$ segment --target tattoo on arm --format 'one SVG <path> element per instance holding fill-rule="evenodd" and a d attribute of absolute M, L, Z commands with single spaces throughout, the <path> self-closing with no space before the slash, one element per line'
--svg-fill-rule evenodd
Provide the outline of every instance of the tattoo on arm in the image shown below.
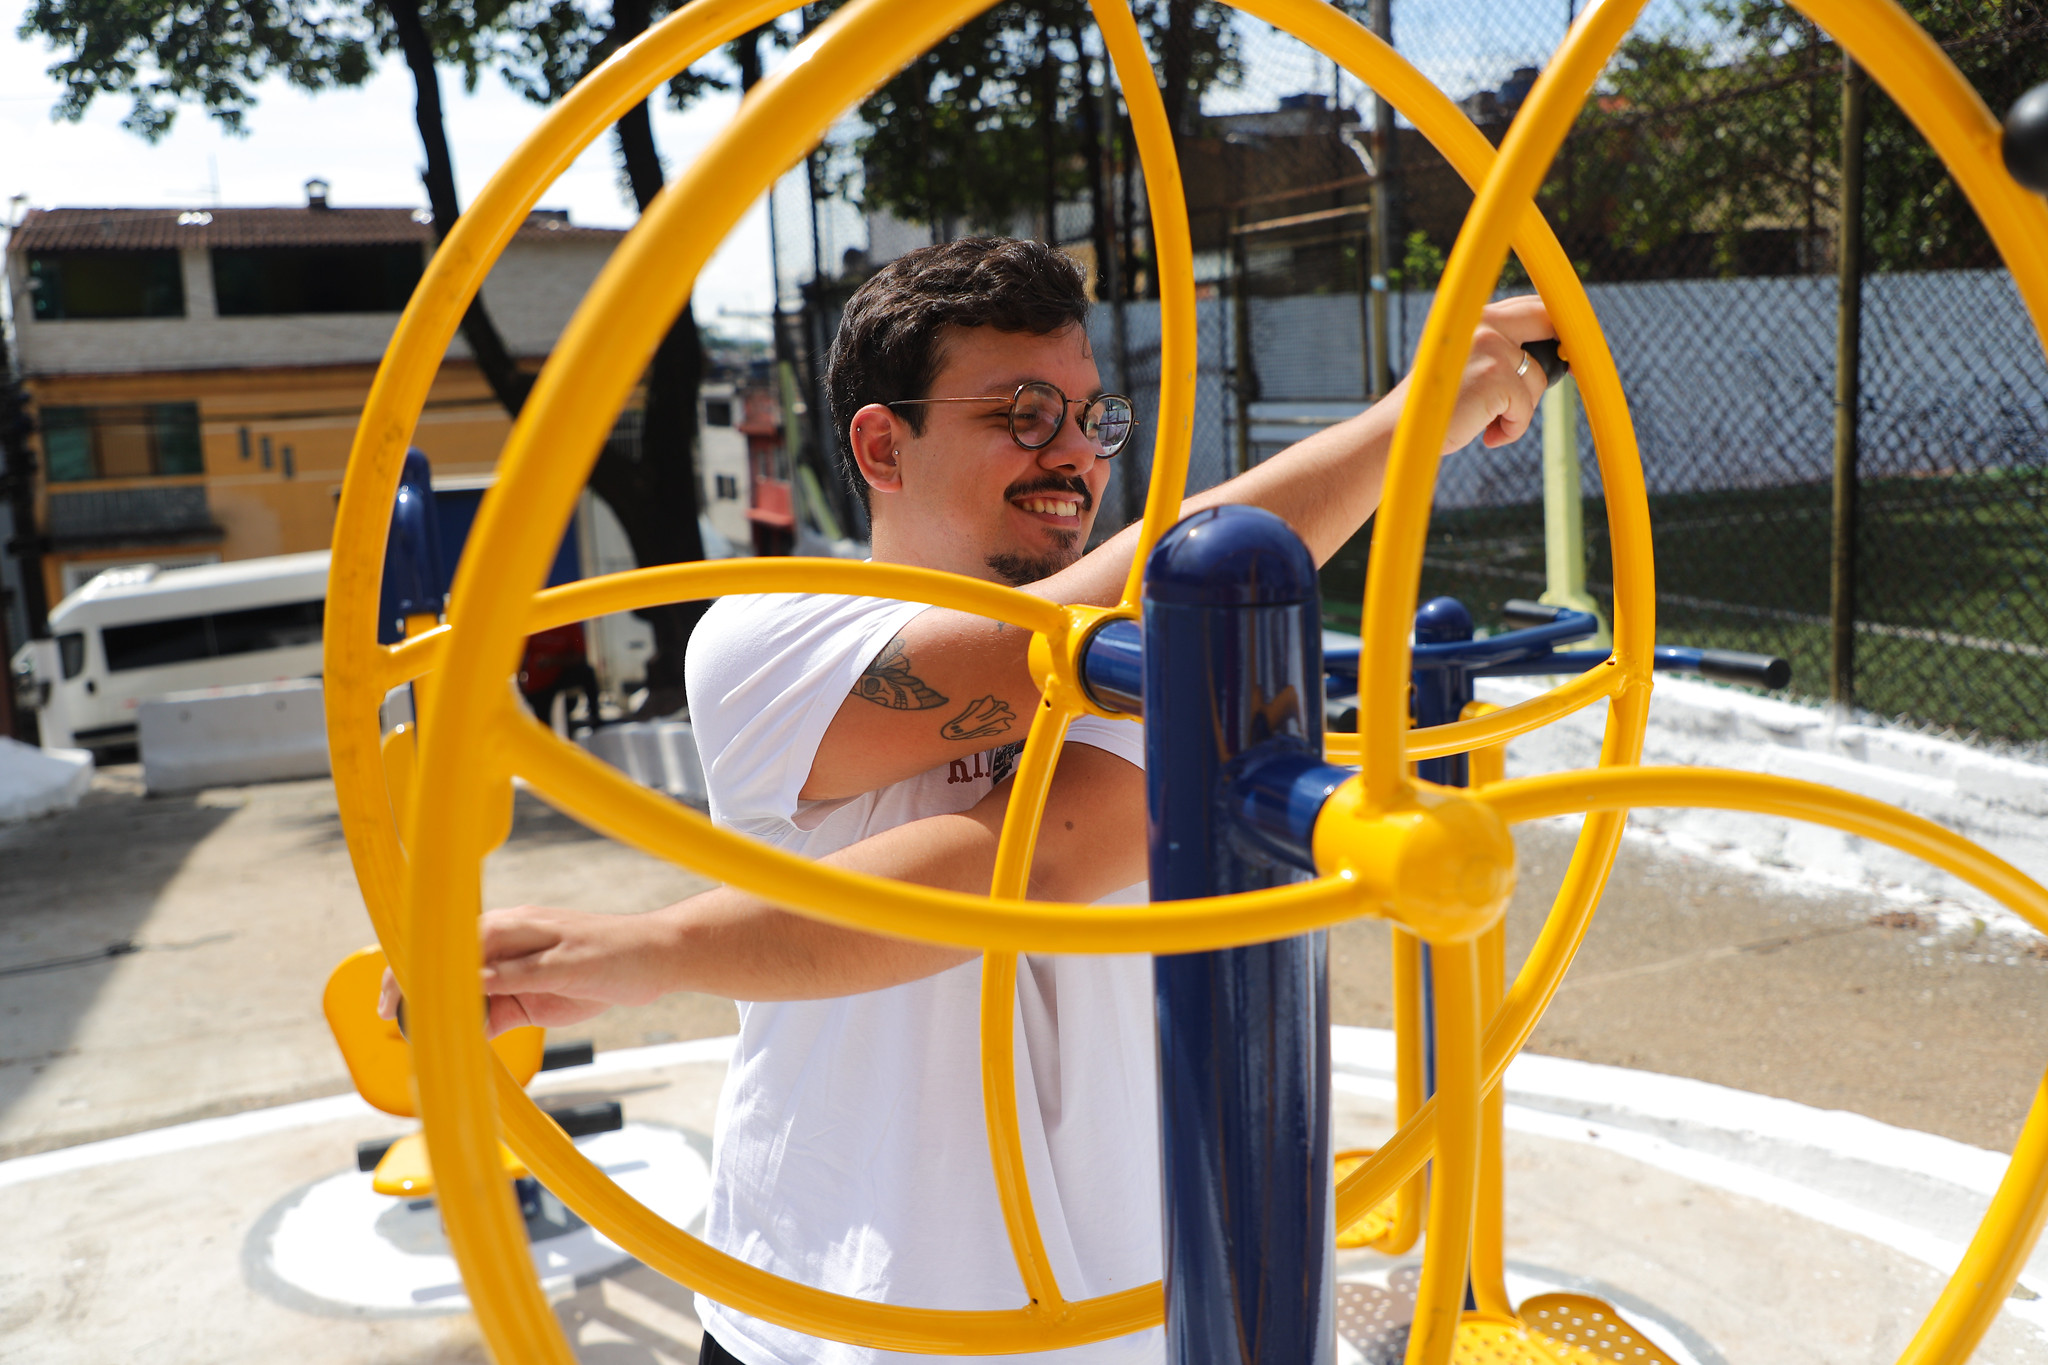
<path fill-rule="evenodd" d="M 992 696 L 985 696 L 970 703 L 964 711 L 942 725 L 940 733 L 944 739 L 955 741 L 977 740 L 992 737 L 1009 731 L 1015 718 L 1014 710 L 1005 702 Z"/>
<path fill-rule="evenodd" d="M 923 710 L 945 705 L 948 699 L 912 674 L 902 637 L 898 636 L 890 641 L 881 654 L 861 673 L 850 694 L 890 709 L 903 710 Z"/>

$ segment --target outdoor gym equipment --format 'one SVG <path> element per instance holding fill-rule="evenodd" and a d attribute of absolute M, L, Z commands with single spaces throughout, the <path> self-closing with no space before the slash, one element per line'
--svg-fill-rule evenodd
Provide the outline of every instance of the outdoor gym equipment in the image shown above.
<path fill-rule="evenodd" d="M 1182 857 L 1154 857 L 1155 884 L 1192 899 L 1092 908 L 1020 899 L 1061 736 L 1073 715 L 1108 711 L 1084 683 L 1097 655 L 1175 612 L 1248 612 L 1272 650 L 1211 684 L 1236 689 L 1284 677 L 1313 690 L 1298 600 L 1236 600 L 1222 567 L 1191 600 L 1144 600 L 1145 565 L 1203 538 L 1174 524 L 1186 471 L 1195 368 L 1193 262 L 1174 147 L 1135 21 L 1119 0 L 1094 5 L 1142 153 L 1161 281 L 1162 381 L 1142 546 L 1119 606 L 1063 608 L 999 586 L 912 568 L 784 559 L 662 566 L 539 592 L 556 538 L 614 419 L 713 249 L 775 175 L 801 158 L 838 114 L 986 5 L 986 0 L 856 0 L 833 16 L 747 98 L 730 127 L 651 206 L 613 254 L 537 380 L 476 523 L 442 626 L 416 613 L 401 644 L 377 645 L 378 577 L 402 455 L 446 346 L 485 274 L 544 190 L 592 140 L 680 68 L 781 13 L 788 0 L 697 0 L 616 54 L 550 113 L 442 242 L 401 320 L 362 417 L 337 518 L 326 627 L 330 749 L 349 843 L 371 916 L 410 999 L 420 1101 L 449 1238 L 487 1340 L 500 1360 L 569 1361 L 570 1351 L 537 1285 L 497 1153 L 499 1135 L 563 1202 L 641 1260 L 743 1311 L 818 1335 L 922 1352 L 997 1353 L 1075 1345 L 1161 1321 L 1176 1361 L 1304 1360 L 1328 1342 L 1328 1213 L 1252 1227 L 1205 1225 L 1172 1196 L 1213 1152 L 1168 1150 L 1168 1281 L 1081 1303 L 1063 1299 L 1041 1249 L 1015 1133 L 1011 1024 L 1016 951 L 1225 953 L 1205 968 L 1226 989 L 1270 966 L 1268 1000 L 1313 1009 L 1314 947 L 1274 944 L 1359 915 L 1379 915 L 1432 946 L 1438 1092 L 1336 1188 L 1338 1227 L 1377 1207 L 1431 1163 L 1428 1245 L 1408 1359 L 1440 1365 L 1459 1342 L 1483 1111 L 1576 951 L 1634 805 L 1709 806 L 1801 818 L 1881 841 L 1937 863 L 2048 932 L 2048 892 L 1976 845 L 1885 805 L 1808 783 L 1741 773 L 1637 766 L 1655 657 L 1651 542 L 1641 469 L 1618 374 L 1582 285 L 1531 199 L 1578 108 L 1645 1 L 1607 0 L 1583 10 L 1496 152 L 1441 92 L 1366 30 L 1319 0 L 1244 0 L 1240 7 L 1331 57 L 1401 110 L 1478 192 L 1436 296 L 1393 447 L 1363 606 L 1358 735 L 1317 737 L 1321 716 L 1276 709 L 1241 735 L 1252 748 L 1279 736 L 1295 749 L 1239 807 L 1288 858 L 1311 855 L 1316 880 L 1235 890 L 1231 868 L 1184 876 Z M 500 837 L 513 774 L 598 829 L 782 904 L 841 924 L 984 949 L 984 1098 L 998 1191 L 1027 1299 L 1013 1310 L 962 1312 L 867 1303 L 777 1279 L 691 1239 L 618 1192 L 492 1063 L 475 1021 L 480 858 Z M 1025 744 L 990 898 L 953 895 L 828 869 L 750 842 L 615 773 L 524 716 L 507 683 L 528 633 L 655 602 L 822 586 L 973 611 L 1028 628 L 1043 700 Z M 1409 731 L 1409 633 L 1434 478 L 1471 332 L 1512 245 L 1548 306 L 1578 380 L 1601 468 L 1616 575 L 1614 652 L 1570 682 L 1514 707 Z M 2005 259 L 2038 330 L 2048 333 L 2048 208 L 2000 165 L 1998 123 L 1937 46 L 1890 0 L 1800 0 L 1799 5 L 1887 90 L 1942 156 Z M 2048 1213 L 2048 1085 L 2042 1088 L 1984 1224 L 1903 1360 L 1961 1361 L 1988 1327 Z M 1567 813 L 1587 817 L 1552 917 L 1515 982 L 1483 1019 L 1480 939 L 1497 920 L 1514 875 L 1509 825 Z M 1411 779 L 1408 764 L 1492 747 L 1601 699 L 1610 703 L 1600 768 L 1457 789 Z M 414 682 L 424 744 L 383 754 L 376 713 L 388 689 Z M 1272 1268 L 1314 1283 L 1289 1292 L 1308 1317 L 1292 1326 L 1246 1308 Z M 1461 1332 L 1544 1359 L 1522 1322 L 1486 1313 Z M 1317 1061 L 1315 1021 L 1267 1013 L 1263 1034 Z M 1253 560 L 1282 564 L 1287 542 L 1231 515 Z M 1314 1142 L 1314 1074 L 1293 1070 L 1299 1132 Z M 1171 762 L 1174 717 L 1150 714 L 1149 755 Z M 1182 647 L 1146 632 L 1144 655 Z"/>

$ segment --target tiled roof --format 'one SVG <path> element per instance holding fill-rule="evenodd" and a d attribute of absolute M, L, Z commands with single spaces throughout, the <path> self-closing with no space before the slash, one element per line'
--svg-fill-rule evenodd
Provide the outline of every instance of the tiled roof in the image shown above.
<path fill-rule="evenodd" d="M 157 250 L 187 246 L 235 247 L 379 245 L 432 241 L 431 219 L 424 212 L 402 208 L 299 208 L 191 209 L 62 208 L 30 211 L 9 242 L 10 251 Z M 535 214 L 519 229 L 517 240 L 614 240 L 623 235 L 619 230 L 572 226 L 564 217 Z"/>

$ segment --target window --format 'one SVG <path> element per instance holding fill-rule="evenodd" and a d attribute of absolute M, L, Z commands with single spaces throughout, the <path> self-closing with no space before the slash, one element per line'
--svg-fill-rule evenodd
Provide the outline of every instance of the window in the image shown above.
<path fill-rule="evenodd" d="M 339 313 L 393 313 L 402 311 L 422 273 L 423 255 L 418 243 L 397 245 L 294 248 L 216 248 L 211 252 L 218 314 L 223 317 Z"/>
<path fill-rule="evenodd" d="M 722 500 L 737 500 L 739 493 L 737 480 L 735 476 L 727 475 L 715 475 L 716 497 Z"/>
<path fill-rule="evenodd" d="M 732 402 L 727 399 L 707 399 L 704 404 L 704 425 L 711 427 L 730 427 L 732 423 Z"/>
<path fill-rule="evenodd" d="M 325 602 L 315 600 L 194 616 L 108 628 L 102 633 L 109 671 L 126 671 L 214 657 L 223 657 L 320 644 Z"/>
<path fill-rule="evenodd" d="M 207 616 L 193 616 L 108 628 L 103 631 L 102 640 L 109 671 L 125 671 L 162 666 L 210 657 L 213 653 Z"/>
<path fill-rule="evenodd" d="M 325 601 L 314 600 L 218 614 L 213 619 L 215 654 L 226 656 L 320 644 Z"/>
<path fill-rule="evenodd" d="M 62 678 L 67 681 L 76 677 L 84 668 L 84 638 L 82 632 L 69 632 L 58 636 L 57 641 L 59 649 Z"/>
<path fill-rule="evenodd" d="M 178 252 L 170 250 L 153 251 L 96 251 L 33 253 L 29 259 L 29 283 L 35 320 L 107 319 L 185 316 L 185 301 Z"/>
<path fill-rule="evenodd" d="M 50 482 L 199 474 L 204 471 L 197 403 L 162 403 L 136 406 L 45 407 L 39 415 Z"/>

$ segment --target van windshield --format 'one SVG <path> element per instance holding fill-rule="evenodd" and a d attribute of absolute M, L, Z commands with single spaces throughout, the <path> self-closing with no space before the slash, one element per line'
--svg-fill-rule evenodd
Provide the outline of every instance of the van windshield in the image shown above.
<path fill-rule="evenodd" d="M 102 637 L 109 671 L 117 672 L 222 657 L 320 644 L 325 602 L 314 600 L 105 628 Z"/>

